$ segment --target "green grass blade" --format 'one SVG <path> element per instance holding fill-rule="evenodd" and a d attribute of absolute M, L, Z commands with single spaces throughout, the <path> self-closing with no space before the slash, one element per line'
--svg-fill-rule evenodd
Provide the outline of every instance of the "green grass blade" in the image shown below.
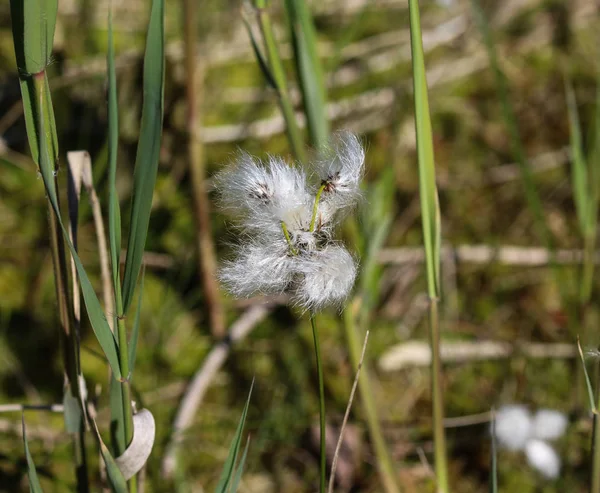
<path fill-rule="evenodd" d="M 303 0 L 285 0 L 285 6 L 289 22 L 294 52 L 294 59 L 299 80 L 311 143 L 315 148 L 321 148 L 327 144 L 329 137 L 329 124 L 326 112 L 326 92 L 322 68 L 317 49 L 317 39 L 313 22 L 307 2 Z"/>
<path fill-rule="evenodd" d="M 104 314 L 96 294 L 78 255 L 71 241 L 67 230 L 62 220 L 60 213 L 53 174 L 54 166 L 54 159 L 49 155 L 48 148 L 43 138 L 46 137 L 46 142 L 51 138 L 46 132 L 45 118 L 39 118 L 38 125 L 40 140 L 39 145 L 40 151 L 40 162 L 39 166 L 48 198 L 61 227 L 65 241 L 71 253 L 77 272 L 80 281 L 80 285 L 89 319 L 96 337 L 106 356 L 113 372 L 117 379 L 121 377 L 116 341 Z M 35 77 L 38 101 L 43 114 L 47 102 L 43 82 L 40 77 Z"/>
<path fill-rule="evenodd" d="M 254 34 L 246 16 L 244 15 L 242 18 L 250 39 L 252 47 L 254 53 L 260 68 L 269 86 L 274 89 L 277 89 L 277 85 L 274 77 L 268 65 L 267 61 L 264 57 L 261 51 L 255 38 Z"/>
<path fill-rule="evenodd" d="M 130 373 L 130 380 L 133 374 L 135 366 L 137 345 L 139 336 L 140 320 L 144 286 L 144 282 L 145 274 L 143 269 L 140 283 L 140 287 L 138 297 L 138 302 L 130 339 L 128 346 L 129 369 Z"/>
<path fill-rule="evenodd" d="M 107 64 L 108 70 L 108 153 L 109 168 L 108 187 L 108 219 L 109 243 L 115 304 L 118 313 L 122 305 L 120 279 L 121 222 L 120 211 L 116 187 L 116 177 L 118 142 L 119 129 L 118 116 L 118 106 L 115 61 L 112 22 L 112 11 L 109 11 L 108 44 Z M 123 312 L 116 315 L 122 316 Z"/>
<path fill-rule="evenodd" d="M 566 97 L 569 120 L 570 140 L 572 167 L 571 166 L 572 175 L 573 193 L 576 210 L 582 234 L 585 234 L 588 222 L 587 217 L 589 196 L 588 192 L 587 173 L 587 165 L 584 153 L 580 123 L 575 96 L 572 86 L 568 81 L 565 84 Z"/>
<path fill-rule="evenodd" d="M 581 345 L 578 336 L 577 341 L 578 351 L 584 374 L 586 386 L 590 407 L 591 412 L 595 414 L 597 412 L 595 403 L 595 399 L 593 387 L 588 373 L 585 359 Z"/>
<path fill-rule="evenodd" d="M 230 446 L 228 455 L 226 460 L 216 489 L 216 493 L 225 493 L 229 491 L 234 476 L 236 463 L 242 439 L 242 434 L 246 419 L 252 393 L 254 382 L 253 380 L 249 392 L 248 397 L 241 416 L 234 436 Z"/>
<path fill-rule="evenodd" d="M 24 445 L 25 452 L 27 464 L 29 483 L 30 489 L 30 493 L 42 493 L 42 490 L 36 468 L 29 449 L 26 434 L 26 427 L 24 419 L 24 415 L 22 418 L 22 429 Z"/>
<path fill-rule="evenodd" d="M 130 228 L 123 283 L 123 313 L 126 313 L 132 301 L 140 269 L 147 236 L 154 188 L 157 174 L 161 142 L 163 112 L 164 68 L 164 0 L 153 0 L 147 36 L 144 60 L 143 103 L 140 134 L 136 158 Z"/>
<path fill-rule="evenodd" d="M 110 486 L 111 486 L 114 493 L 128 493 L 127 484 L 121 472 L 109 450 L 103 442 L 96 424 L 92 419 L 93 431 L 97 440 L 103 460 L 106 466 L 106 470 Z"/>
<path fill-rule="evenodd" d="M 232 493 L 238 492 L 237 491 L 244 469 L 246 459 L 249 448 L 250 440 L 248 439 L 245 446 L 244 451 L 236 469 L 236 471 L 230 486 L 229 491 Z"/>
<path fill-rule="evenodd" d="M 440 224 L 438 198 L 435 176 L 435 168 L 433 147 L 432 130 L 429 111 L 428 92 L 422 43 L 418 4 L 416 0 L 409 1 L 410 11 L 411 41 L 415 108 L 415 119 L 418 157 L 420 198 L 426 259 L 426 264 L 429 294 L 433 298 L 438 297 L 440 292 L 439 278 L 440 262 Z"/>

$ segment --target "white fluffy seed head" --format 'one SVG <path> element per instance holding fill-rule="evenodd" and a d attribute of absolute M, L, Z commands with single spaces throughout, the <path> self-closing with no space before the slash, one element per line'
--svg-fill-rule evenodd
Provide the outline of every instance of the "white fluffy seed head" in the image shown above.
<path fill-rule="evenodd" d="M 533 416 L 532 431 L 532 436 L 541 440 L 554 440 L 560 438 L 565 433 L 568 423 L 566 415 L 558 411 L 547 409 L 541 409 Z"/>
<path fill-rule="evenodd" d="M 276 238 L 271 242 L 259 241 L 250 241 L 238 247 L 235 259 L 224 263 L 219 272 L 219 279 L 228 291 L 236 297 L 248 297 L 255 294 L 267 294 L 271 295 L 283 293 L 291 282 L 294 275 L 294 261 L 289 255 L 289 248 L 284 239 Z"/>
<path fill-rule="evenodd" d="M 561 462 L 560 458 L 552 446 L 542 440 L 532 439 L 526 443 L 525 453 L 528 461 L 531 466 L 538 471 L 545 477 L 549 479 L 555 479 L 560 475 Z"/>
<path fill-rule="evenodd" d="M 321 156 L 314 164 L 315 172 L 325 187 L 322 194 L 319 211 L 322 223 L 329 222 L 337 212 L 355 206 L 361 197 L 360 185 L 364 172 L 364 161 L 365 157 L 364 150 L 358 138 L 350 132 L 340 132 L 335 135 L 329 147 L 322 151 Z"/>
<path fill-rule="evenodd" d="M 525 406 L 517 405 L 508 405 L 502 407 L 496 412 L 494 428 L 496 437 L 500 446 L 512 451 L 523 450 L 528 440 L 531 436 L 533 427 L 531 415 Z"/>
<path fill-rule="evenodd" d="M 293 301 L 303 308 L 315 311 L 329 305 L 340 305 L 347 297 L 355 281 L 357 270 L 354 260 L 346 249 L 337 245 L 329 245 L 322 249 L 306 255 L 302 255 L 296 258 L 296 269 L 299 274 L 293 294 Z"/>
<path fill-rule="evenodd" d="M 248 229 L 263 229 L 270 226 L 276 226 L 283 220 L 287 212 L 303 207 L 307 207 L 311 200 L 306 181 L 306 175 L 302 170 L 288 164 L 278 157 L 270 157 L 266 164 L 255 159 L 249 155 L 244 153 L 239 155 L 236 161 L 215 177 L 215 183 L 220 195 L 220 201 L 223 208 L 237 215 L 242 222 L 242 226 Z"/>

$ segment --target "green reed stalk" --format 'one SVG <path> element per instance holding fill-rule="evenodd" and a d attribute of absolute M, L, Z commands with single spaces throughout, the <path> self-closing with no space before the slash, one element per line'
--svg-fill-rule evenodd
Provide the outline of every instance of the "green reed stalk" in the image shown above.
<path fill-rule="evenodd" d="M 442 373 L 440 353 L 440 332 L 438 306 L 440 295 L 440 241 L 441 231 L 439 206 L 435 175 L 435 166 L 425 67 L 421 33 L 419 8 L 417 0 L 409 0 L 410 27 L 415 107 L 415 120 L 418 156 L 420 197 L 424 242 L 425 246 L 428 292 L 430 300 L 429 307 L 429 322 L 432 359 L 431 372 L 433 429 L 435 468 L 438 493 L 449 493 L 449 482 L 445 432 L 443 424 L 444 415 L 442 385 Z"/>
<path fill-rule="evenodd" d="M 322 362 L 318 332 L 315 321 L 315 314 L 311 313 L 310 318 L 313 336 L 315 351 L 317 372 L 319 392 L 319 404 L 320 426 L 320 487 L 319 489 L 320 493 L 324 493 L 326 490 L 326 420 L 325 405 L 324 384 Z"/>

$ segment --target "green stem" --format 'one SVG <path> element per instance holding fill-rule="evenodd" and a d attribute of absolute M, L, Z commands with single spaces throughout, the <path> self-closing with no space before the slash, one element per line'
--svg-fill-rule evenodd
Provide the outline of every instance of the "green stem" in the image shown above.
<path fill-rule="evenodd" d="M 320 198 L 322 194 L 322 193 L 326 187 L 326 183 L 323 183 L 318 190 L 316 194 L 314 203 L 313 208 L 312 216 L 309 230 L 311 231 L 309 232 L 314 232 L 316 222 L 316 218 L 318 213 L 318 207 Z"/>
<path fill-rule="evenodd" d="M 295 158 L 302 162 L 306 162 L 307 157 L 302 138 L 297 122 L 295 113 L 289 95 L 286 75 L 278 50 L 277 43 L 274 36 L 271 20 L 267 8 L 267 0 L 256 0 L 255 5 L 257 9 L 259 22 L 262 35 L 272 76 L 275 83 L 280 105 L 286 124 L 286 132 Z"/>
<path fill-rule="evenodd" d="M 435 467 L 437 483 L 437 491 L 441 493 L 445 493 L 449 492 L 448 472 L 445 431 L 443 423 L 444 417 L 442 383 L 441 359 L 440 352 L 440 334 L 439 325 L 438 302 L 438 298 L 431 298 L 429 307 L 430 341 L 432 356 L 431 372 L 433 425 L 434 451 Z"/>
<path fill-rule="evenodd" d="M 286 240 L 290 248 L 290 250 L 293 255 L 297 255 L 298 251 L 294 246 L 291 239 L 287 226 L 284 221 L 281 221 L 281 227 Z"/>
<path fill-rule="evenodd" d="M 375 452 L 377 468 L 385 491 L 389 493 L 399 493 L 400 489 L 397 483 L 394 465 L 384 438 L 372 389 L 370 370 L 365 356 L 358 385 L 360 398 L 366 417 L 369 434 Z M 351 309 L 345 309 L 344 314 L 344 327 L 352 365 L 357 367 L 360 361 L 361 347 L 354 316 Z"/>
<path fill-rule="evenodd" d="M 592 461 L 591 482 L 590 493 L 600 493 L 600 427 L 598 421 L 598 414 L 594 412 L 593 419 L 593 431 L 592 454 Z M 600 406 L 600 398 L 597 405 Z"/>
<path fill-rule="evenodd" d="M 124 379 L 120 381 L 121 387 L 123 418 L 124 425 L 123 430 L 126 447 L 130 444 L 133 438 L 134 431 L 133 426 L 133 417 L 131 401 L 131 391 L 128 347 L 127 334 L 124 316 L 120 314 L 117 318 L 117 334 L 118 338 L 119 364 Z M 129 482 L 129 492 L 133 493 L 137 492 L 137 476 L 133 476 Z M 121 297 L 117 295 L 117 310 L 119 314 L 122 312 L 122 304 Z"/>
<path fill-rule="evenodd" d="M 318 377 L 319 394 L 320 428 L 320 492 L 323 493 L 326 491 L 326 427 L 325 404 L 324 387 L 323 372 L 318 334 L 315 322 L 315 314 L 311 312 L 310 319 L 312 328 L 315 350 L 317 371 Z"/>

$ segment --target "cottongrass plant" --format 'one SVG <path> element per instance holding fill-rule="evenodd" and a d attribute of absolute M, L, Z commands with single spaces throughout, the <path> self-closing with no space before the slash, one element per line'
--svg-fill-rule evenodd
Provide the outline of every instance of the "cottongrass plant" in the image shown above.
<path fill-rule="evenodd" d="M 340 306 L 347 297 L 355 281 L 357 270 L 356 262 L 346 248 L 334 239 L 333 233 L 341 218 L 355 207 L 361 196 L 359 185 L 364 171 L 364 151 L 357 137 L 350 133 L 345 132 L 336 135 L 331 148 L 313 163 L 310 176 L 305 169 L 288 164 L 279 157 L 272 156 L 264 163 L 247 154 L 242 154 L 215 179 L 223 208 L 234 216 L 240 227 L 242 240 L 235 247 L 235 258 L 221 266 L 220 279 L 229 292 L 238 298 L 259 294 L 269 295 L 288 294 L 293 304 L 314 313 L 328 306 Z"/>
<path fill-rule="evenodd" d="M 303 168 L 288 164 L 280 158 L 272 156 L 264 163 L 247 154 L 242 154 L 215 178 L 222 207 L 234 216 L 240 230 L 240 242 L 235 246 L 235 257 L 223 265 L 220 271 L 220 280 L 232 295 L 239 297 L 246 297 L 257 294 L 271 295 L 288 294 L 292 303 L 310 313 L 315 349 L 319 390 L 320 414 L 320 492 L 326 489 L 326 461 L 324 385 L 318 335 L 314 313 L 328 306 L 341 307 L 354 284 L 357 272 L 357 262 L 344 246 L 334 239 L 334 230 L 339 221 L 356 206 L 361 197 L 360 184 L 364 171 L 364 151 L 358 137 L 348 132 L 342 132 L 335 135 L 330 147 L 324 150 L 310 167 L 310 174 Z"/>

